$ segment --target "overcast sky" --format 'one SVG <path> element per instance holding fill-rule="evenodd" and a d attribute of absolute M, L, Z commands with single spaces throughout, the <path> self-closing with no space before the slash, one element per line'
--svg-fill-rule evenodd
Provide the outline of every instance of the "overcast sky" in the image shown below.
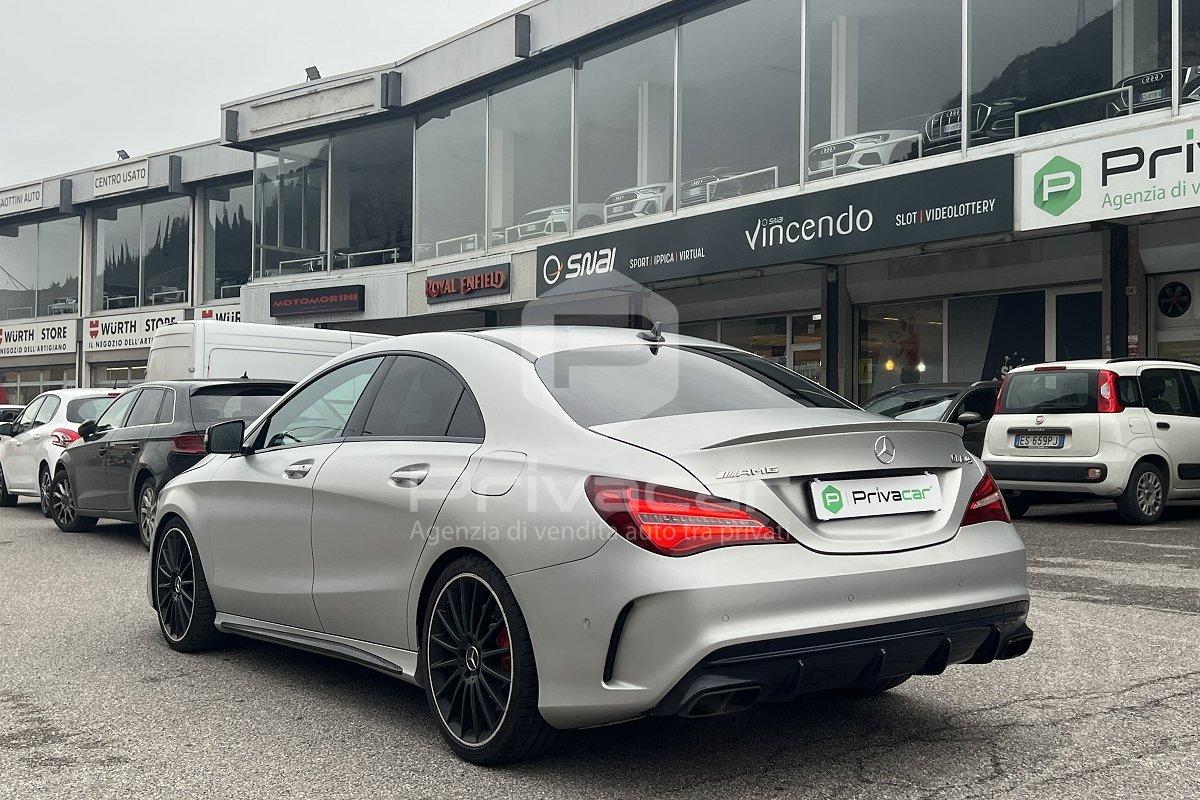
<path fill-rule="evenodd" d="M 0 4 L 0 187 L 115 160 L 117 149 L 126 149 L 132 156 L 219 137 L 219 104 L 302 81 L 305 67 L 315 64 L 325 76 L 393 61 L 522 5 L 520 0 L 193 0 L 24 0 Z"/>

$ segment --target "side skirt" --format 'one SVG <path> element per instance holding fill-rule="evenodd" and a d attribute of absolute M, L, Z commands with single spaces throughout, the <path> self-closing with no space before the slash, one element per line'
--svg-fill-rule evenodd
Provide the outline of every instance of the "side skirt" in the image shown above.
<path fill-rule="evenodd" d="M 221 631 L 280 644 L 340 659 L 361 665 L 410 683 L 416 683 L 415 675 L 418 661 L 416 652 L 274 623 L 217 612 L 214 624 Z"/>

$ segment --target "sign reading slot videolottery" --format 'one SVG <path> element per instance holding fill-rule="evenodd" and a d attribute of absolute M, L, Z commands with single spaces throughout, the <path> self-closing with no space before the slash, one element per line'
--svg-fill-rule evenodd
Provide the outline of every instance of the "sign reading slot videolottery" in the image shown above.
<path fill-rule="evenodd" d="M 345 286 L 328 287 L 279 292 L 271 292 L 269 301 L 271 317 L 280 317 L 345 312 L 364 311 L 365 287 L 361 285 L 347 285 Z"/>
<path fill-rule="evenodd" d="M 538 248 L 537 293 L 538 297 L 625 286 L 632 280 L 643 284 L 749 268 L 771 266 L 981 235 L 1013 231 L 1013 156 L 999 157 L 888 178 L 553 244 Z"/>

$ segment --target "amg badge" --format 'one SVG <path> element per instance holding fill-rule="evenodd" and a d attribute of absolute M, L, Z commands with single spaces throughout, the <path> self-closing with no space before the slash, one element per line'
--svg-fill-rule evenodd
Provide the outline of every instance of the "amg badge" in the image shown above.
<path fill-rule="evenodd" d="M 722 472 L 716 477 L 719 479 L 727 479 L 749 477 L 764 475 L 778 474 L 781 469 L 777 466 L 770 466 L 766 467 L 761 467 L 747 468 L 739 470 L 731 470 Z"/>

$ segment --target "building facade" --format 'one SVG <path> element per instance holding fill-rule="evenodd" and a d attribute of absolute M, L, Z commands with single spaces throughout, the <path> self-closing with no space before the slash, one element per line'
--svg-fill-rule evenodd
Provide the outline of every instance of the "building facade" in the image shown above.
<path fill-rule="evenodd" d="M 399 62 L 304 83 L 222 106 L 220 141 L 0 191 L 0 316 L 5 322 L 0 382 L 17 399 L 57 382 L 120 385 L 138 380 L 148 332 L 177 318 L 216 317 L 394 333 L 535 322 L 637 324 L 656 319 L 673 329 L 731 343 L 793 367 L 860 401 L 894 384 L 988 379 L 1010 365 L 1060 358 L 1136 355 L 1200 358 L 1199 258 L 1200 0 L 724 0 L 540 0 Z"/>

